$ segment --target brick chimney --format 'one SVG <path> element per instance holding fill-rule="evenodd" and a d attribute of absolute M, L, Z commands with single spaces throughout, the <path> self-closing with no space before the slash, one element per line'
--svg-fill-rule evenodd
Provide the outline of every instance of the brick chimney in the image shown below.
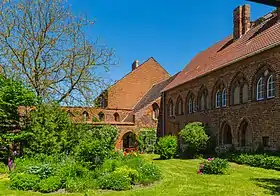
<path fill-rule="evenodd" d="M 132 71 L 136 69 L 139 65 L 139 61 L 137 60 L 135 60 L 132 65 Z"/>
<path fill-rule="evenodd" d="M 233 34 L 234 40 L 236 40 L 240 38 L 243 35 L 249 30 L 250 30 L 251 23 L 250 18 L 250 5 L 246 5 L 248 4 L 241 6 L 240 6 L 235 9 L 233 15 L 234 21 L 234 25 Z"/>

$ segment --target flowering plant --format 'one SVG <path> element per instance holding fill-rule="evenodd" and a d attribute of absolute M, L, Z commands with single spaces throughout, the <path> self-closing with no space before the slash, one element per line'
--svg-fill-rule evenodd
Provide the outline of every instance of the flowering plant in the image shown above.
<path fill-rule="evenodd" d="M 229 164 L 227 160 L 218 158 L 208 158 L 208 159 L 204 161 L 200 164 L 199 169 L 197 172 L 199 174 L 225 174 L 227 171 L 229 167 Z"/>

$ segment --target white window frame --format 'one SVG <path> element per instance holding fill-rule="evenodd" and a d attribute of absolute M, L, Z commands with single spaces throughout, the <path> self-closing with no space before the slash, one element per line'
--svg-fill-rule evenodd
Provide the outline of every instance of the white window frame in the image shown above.
<path fill-rule="evenodd" d="M 226 107 L 227 105 L 227 97 L 226 88 L 224 88 L 222 92 L 222 98 L 221 99 L 222 103 L 222 107 Z"/>
<path fill-rule="evenodd" d="M 275 89 L 276 91 L 275 86 L 275 81 L 273 75 L 270 75 L 267 81 L 267 98 L 274 98 L 275 96 Z M 269 96 L 270 92 L 272 95 L 272 92 L 274 92 L 272 96 Z M 271 87 L 273 88 L 270 88 Z"/>
<path fill-rule="evenodd" d="M 264 98 L 264 86 L 263 77 L 260 77 L 257 83 L 256 90 L 257 88 L 256 93 L 257 101 L 263 100 Z M 258 96 L 261 95 L 262 95 L 262 97 Z"/>

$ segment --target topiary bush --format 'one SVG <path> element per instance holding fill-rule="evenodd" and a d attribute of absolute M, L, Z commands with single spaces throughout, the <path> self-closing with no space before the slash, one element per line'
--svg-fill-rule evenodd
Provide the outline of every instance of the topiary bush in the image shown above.
<path fill-rule="evenodd" d="M 156 144 L 156 138 L 157 140 L 156 134 L 156 130 L 152 129 L 141 129 L 139 134 L 138 141 L 139 147 L 139 151 L 143 153 L 153 153 L 155 152 Z"/>
<path fill-rule="evenodd" d="M 36 190 L 38 189 L 38 185 L 40 181 L 40 179 L 37 175 L 24 173 L 15 173 L 10 176 L 11 180 L 11 188 L 12 188 L 20 190 Z"/>
<path fill-rule="evenodd" d="M 193 156 L 200 151 L 206 149 L 209 138 L 207 134 L 206 135 L 205 127 L 199 122 L 194 122 L 186 125 L 184 129 L 179 132 L 179 135 L 182 139 L 183 144 L 182 147 L 183 154 L 187 154 L 188 155 Z"/>
<path fill-rule="evenodd" d="M 177 137 L 175 136 L 166 136 L 161 138 L 160 138 L 157 144 L 157 152 L 158 152 L 162 159 L 170 159 L 176 156 L 177 154 L 178 146 L 177 141 Z"/>
<path fill-rule="evenodd" d="M 202 162 L 200 165 L 198 172 L 198 174 L 225 174 L 227 171 L 229 167 L 229 163 L 228 160 L 224 159 L 216 158 L 208 158 L 208 160 Z"/>
<path fill-rule="evenodd" d="M 47 178 L 46 178 L 40 181 L 40 183 L 38 185 L 38 190 L 43 193 L 49 193 L 59 190 L 61 187 L 61 183 L 62 185 L 60 177 L 56 176 L 52 176 Z"/>

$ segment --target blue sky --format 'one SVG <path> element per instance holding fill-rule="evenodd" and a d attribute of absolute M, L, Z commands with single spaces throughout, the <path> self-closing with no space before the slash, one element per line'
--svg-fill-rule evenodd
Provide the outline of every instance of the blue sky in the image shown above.
<path fill-rule="evenodd" d="M 117 80 L 126 74 L 131 71 L 131 65 L 133 61 L 137 59 L 142 63 L 150 57 L 153 57 L 172 75 L 183 69 L 188 62 L 198 53 L 203 50 L 232 33 L 233 25 L 233 20 L 232 16 L 234 8 L 240 5 L 247 3 L 251 4 L 251 20 L 254 20 L 274 9 L 273 7 L 253 3 L 242 0 L 215 0 L 211 1 L 205 0 L 202 1 L 178 0 L 169 1 L 155 0 L 69 0 L 73 10 L 77 14 L 85 14 L 91 19 L 95 19 L 96 23 L 88 35 L 94 39 L 99 38 L 101 43 L 115 49 L 119 62 L 117 66 L 111 68 L 109 72 L 104 75 L 107 79 Z"/>

